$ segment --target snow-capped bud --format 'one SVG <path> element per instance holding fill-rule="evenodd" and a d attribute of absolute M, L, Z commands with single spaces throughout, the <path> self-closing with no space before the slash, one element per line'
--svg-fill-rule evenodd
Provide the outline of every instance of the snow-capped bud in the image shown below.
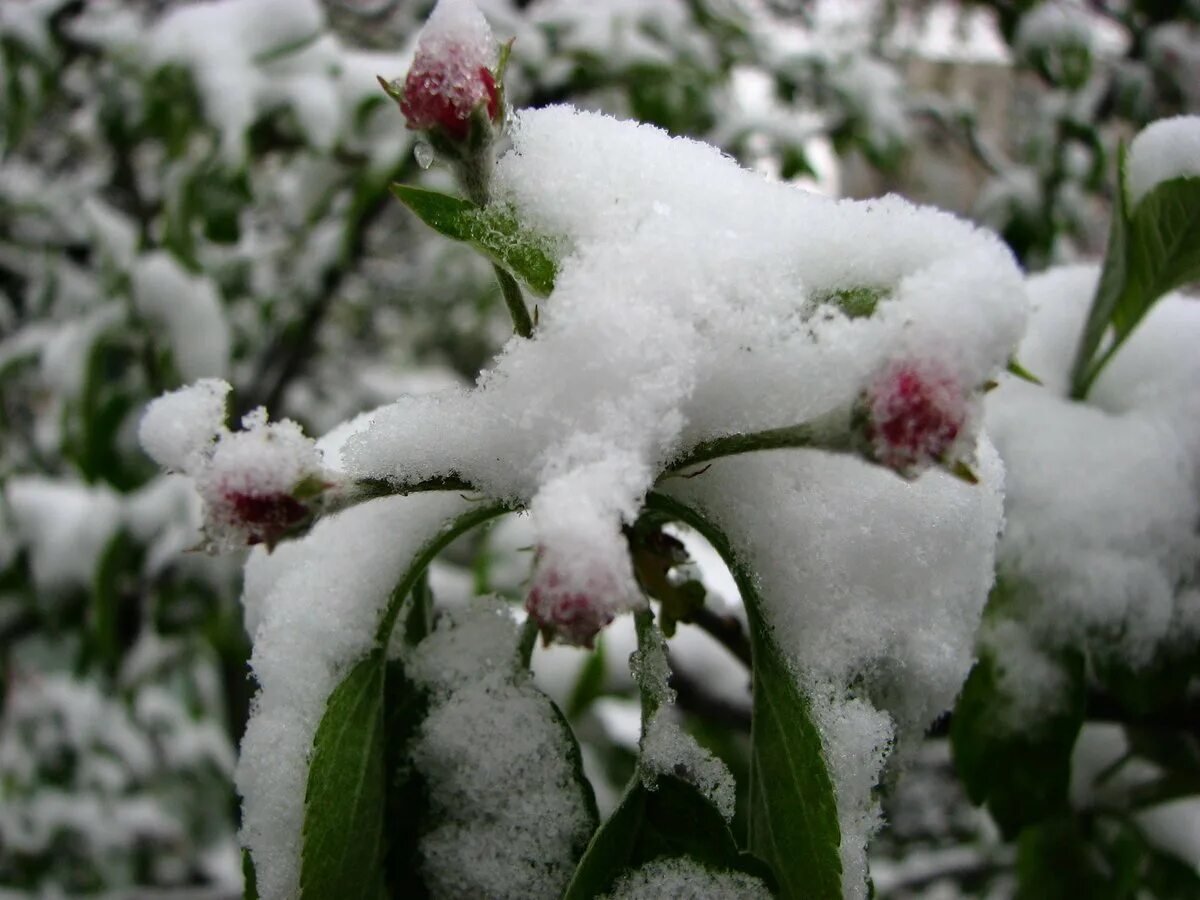
<path fill-rule="evenodd" d="M 472 0 L 440 0 L 420 34 L 413 64 L 402 86 L 382 82 L 386 91 L 397 100 L 410 128 L 431 133 L 458 143 L 468 142 L 473 122 L 488 129 L 497 121 L 502 109 L 501 87 L 496 74 L 499 58 L 499 48 L 486 21 Z"/>
<path fill-rule="evenodd" d="M 893 363 L 882 370 L 868 383 L 860 408 L 863 434 L 868 445 L 868 453 L 877 462 L 907 477 L 913 477 L 930 465 L 954 463 L 954 449 L 964 434 L 970 413 L 970 397 L 958 380 L 942 367 L 934 362 L 909 360 Z"/>
<path fill-rule="evenodd" d="M 600 576 L 580 584 L 568 578 L 559 569 L 539 562 L 533 585 L 527 597 L 526 611 L 538 626 L 547 644 L 554 638 L 571 645 L 591 648 L 598 633 L 613 620 L 616 608 L 612 596 L 617 585 Z"/>
<path fill-rule="evenodd" d="M 228 548 L 262 543 L 271 546 L 314 513 L 311 503 L 325 488 L 319 454 L 312 440 L 304 436 L 298 425 L 288 420 L 268 424 L 265 411 L 259 409 L 243 418 L 243 431 L 223 433 L 206 464 L 196 475 L 197 486 L 205 503 L 205 533 L 214 546 Z"/>

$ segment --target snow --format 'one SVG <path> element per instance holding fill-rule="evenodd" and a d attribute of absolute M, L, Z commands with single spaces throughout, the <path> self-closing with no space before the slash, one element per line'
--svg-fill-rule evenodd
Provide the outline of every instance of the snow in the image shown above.
<path fill-rule="evenodd" d="M 1079 5 L 1061 0 L 1039 3 L 1020 18 L 1014 40 L 1014 50 L 1020 55 L 1029 56 L 1032 52 L 1051 50 L 1070 45 L 1090 49 L 1094 42 L 1093 25 L 1089 13 Z"/>
<path fill-rule="evenodd" d="M 229 373 L 230 333 L 216 285 L 207 277 L 189 273 L 165 251 L 154 251 L 137 260 L 130 273 L 134 305 L 140 315 L 145 317 L 153 329 L 161 332 L 171 352 L 175 367 L 184 382 L 207 377 L 220 377 Z"/>
<path fill-rule="evenodd" d="M 673 720 L 670 709 L 661 709 L 651 719 L 642 738 L 638 772 L 647 789 L 654 790 L 659 776 L 682 777 L 697 788 L 728 821 L 732 820 L 736 798 L 736 787 L 733 777 L 723 762 L 702 747 Z"/>
<path fill-rule="evenodd" d="M 96 566 L 102 554 L 119 529 L 121 518 L 121 502 L 117 494 L 106 486 L 92 486 L 38 476 L 11 476 L 7 481 L 4 491 L 18 539 L 30 549 L 33 580 L 39 591 L 49 595 L 72 589 L 90 591 L 94 582 Z"/>
<path fill-rule="evenodd" d="M 1057 268 L 1028 280 L 1033 311 L 1030 331 L 1017 356 L 1046 383 L 1044 388 L 1007 378 L 987 399 L 986 422 L 1007 469 L 1005 500 L 1007 524 L 997 555 L 999 577 L 1031 597 L 1021 625 L 1014 622 L 997 642 L 1000 660 L 1070 644 L 1138 668 L 1150 662 L 1163 648 L 1193 632 L 1198 596 L 1187 586 L 1200 561 L 1200 393 L 1200 363 L 1193 349 L 1200 336 L 1200 305 L 1183 295 L 1169 295 L 1158 302 L 1098 378 L 1085 403 L 1067 400 L 1069 368 L 1099 274 L 1094 266 Z M 1006 668 L 1010 691 L 1028 705 L 1056 703 L 1056 679 L 1042 680 L 1045 667 L 1010 661 Z"/>
<path fill-rule="evenodd" d="M 761 880 L 744 873 L 711 870 L 685 857 L 656 859 L 623 876 L 609 893 L 603 895 L 603 900 L 767 900 L 773 895 Z"/>
<path fill-rule="evenodd" d="M 417 646 L 405 670 L 433 692 L 432 706 L 413 749 L 413 763 L 428 785 L 432 814 L 438 824 L 421 838 L 422 871 L 434 897 L 554 898 L 560 896 L 590 835 L 591 824 L 583 792 L 574 780 L 568 745 L 551 701 L 532 685 L 529 674 L 518 667 L 516 649 L 517 627 L 505 603 L 495 599 L 480 598 L 441 617 L 434 633 Z"/>
<path fill-rule="evenodd" d="M 291 109 L 311 146 L 326 154 L 341 142 L 352 142 L 352 124 L 363 100 L 380 95 L 376 76 L 409 66 L 405 55 L 372 53 L 347 47 L 327 29 L 324 14 L 317 0 L 209 0 L 173 8 L 160 17 L 143 37 L 141 55 L 153 65 L 178 64 L 190 70 L 203 102 L 205 115 L 219 129 L 221 154 L 228 165 L 244 163 L 246 131 L 260 114 L 282 107 Z M 389 109 L 386 116 L 371 116 L 361 129 L 370 136 L 363 146 L 372 170 L 380 171 L 394 163 L 410 144 L 399 118 Z"/>
<path fill-rule="evenodd" d="M 150 403 L 139 424 L 139 441 L 150 457 L 168 472 L 186 472 L 193 469 L 205 453 L 211 449 L 214 440 L 223 427 L 227 416 L 226 409 L 227 397 L 232 388 L 228 383 L 217 379 L 204 379 L 193 384 L 165 394 Z"/>
<path fill-rule="evenodd" d="M 1200 115 L 1182 115 L 1156 121 L 1137 134 L 1130 145 L 1126 165 L 1126 183 L 1130 207 L 1135 208 L 1145 196 L 1161 183 L 1179 178 L 1200 178 Z"/>

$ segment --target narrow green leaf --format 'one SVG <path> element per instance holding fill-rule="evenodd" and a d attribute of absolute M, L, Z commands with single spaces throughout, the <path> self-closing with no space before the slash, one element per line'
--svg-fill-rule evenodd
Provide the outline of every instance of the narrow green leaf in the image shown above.
<path fill-rule="evenodd" d="M 978 805 L 986 804 L 1005 836 L 1014 837 L 1023 827 L 1046 821 L 1067 812 L 1071 756 L 1084 716 L 1085 701 L 1084 660 L 1078 652 L 1062 652 L 1057 658 L 1068 688 L 1055 709 L 1041 720 L 1014 727 L 1004 724 L 1012 700 L 1001 690 L 999 666 L 989 653 L 983 653 L 970 674 L 954 710 L 950 736 L 956 767 L 971 800 Z"/>
<path fill-rule="evenodd" d="M 819 734 L 810 716 L 810 708 L 774 638 L 763 621 L 762 602 L 753 573 L 741 563 L 724 533 L 704 516 L 669 496 L 653 493 L 647 497 L 647 507 L 688 524 L 702 534 L 726 561 L 744 599 L 750 623 L 753 657 L 753 694 L 749 850 L 769 865 L 779 883 L 780 896 L 792 900 L 835 900 L 842 896 L 839 824 L 835 799 Z"/>
<path fill-rule="evenodd" d="M 656 858 L 685 856 L 712 869 L 740 871 L 771 881 L 770 873 L 760 863 L 741 853 L 725 821 L 712 805 L 696 788 L 679 778 L 659 776 L 655 790 L 648 790 L 636 773 L 615 812 L 594 835 L 564 895 L 562 900 L 589 900 L 608 891 L 622 874 Z"/>
<path fill-rule="evenodd" d="M 1040 387 L 1043 383 L 1039 378 L 1027 369 L 1014 357 L 1009 360 L 1006 369 L 1008 372 L 1016 377 Z"/>
<path fill-rule="evenodd" d="M 259 896 L 257 888 L 256 873 L 254 863 L 248 850 L 243 849 L 242 854 L 242 866 L 244 882 L 243 896 L 243 900 L 259 900 Z"/>
<path fill-rule="evenodd" d="M 549 241 L 522 227 L 512 208 L 496 205 L 481 208 L 467 200 L 424 189 L 394 183 L 391 191 L 421 220 L 444 236 L 470 244 L 541 296 L 547 296 L 553 290 L 557 269 L 556 263 L 548 253 Z"/>
<path fill-rule="evenodd" d="M 382 869 L 384 790 L 384 710 L 385 656 L 378 649 L 354 666 L 332 693 L 315 737 L 306 791 L 300 885 L 300 896 L 305 900 L 333 897 L 368 900 L 378 900 L 383 894 Z"/>

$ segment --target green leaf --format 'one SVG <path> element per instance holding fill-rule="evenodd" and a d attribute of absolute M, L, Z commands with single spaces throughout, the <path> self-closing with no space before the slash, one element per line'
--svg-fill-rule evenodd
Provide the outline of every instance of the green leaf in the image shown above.
<path fill-rule="evenodd" d="M 647 507 L 688 524 L 703 535 L 727 563 L 743 597 L 750 623 L 753 660 L 753 694 L 749 850 L 768 864 L 779 884 L 781 897 L 791 900 L 835 900 L 842 896 L 839 824 L 835 799 L 819 735 L 810 715 L 810 708 L 774 638 L 762 619 L 762 602 L 753 573 L 741 563 L 726 535 L 704 516 L 669 496 L 653 493 L 647 497 Z"/>
<path fill-rule="evenodd" d="M 1083 721 L 1086 697 L 1083 656 L 1075 651 L 1064 651 L 1056 657 L 1068 687 L 1054 709 L 1040 720 L 1011 727 L 1004 722 L 1014 701 L 1001 688 L 999 665 L 990 653 L 983 653 L 969 675 L 953 714 L 950 736 L 956 767 L 971 800 L 978 805 L 986 804 L 1005 836 L 1014 837 L 1023 827 L 1048 820 L 1067 812 L 1071 754 Z"/>
<path fill-rule="evenodd" d="M 594 835 L 564 895 L 562 900 L 589 900 L 608 891 L 622 874 L 659 857 L 687 857 L 712 869 L 743 871 L 770 882 L 770 874 L 761 864 L 741 853 L 725 821 L 708 800 L 691 784 L 670 776 L 659 776 L 655 790 L 648 790 L 636 773 L 615 812 Z"/>
<path fill-rule="evenodd" d="M 386 818 L 387 822 L 385 868 L 389 897 L 425 898 L 428 892 L 420 877 L 418 843 L 422 831 L 427 825 L 427 798 L 423 781 L 410 762 L 411 747 L 428 712 L 429 703 L 427 693 L 406 676 L 401 661 L 395 660 L 387 663 L 385 689 L 385 726 Z"/>
<path fill-rule="evenodd" d="M 259 896 L 257 888 L 256 873 L 255 867 L 251 856 L 248 850 L 243 849 L 242 854 L 242 866 L 244 881 L 243 900 L 259 900 Z"/>
<path fill-rule="evenodd" d="M 1177 178 L 1158 184 L 1130 211 L 1125 188 L 1125 153 L 1122 148 L 1118 164 L 1118 182 L 1104 266 L 1072 370 L 1072 396 L 1081 400 L 1106 364 L 1158 300 L 1168 291 L 1200 279 L 1200 178 Z M 1111 327 L 1112 342 L 1100 353 L 1100 346 Z"/>
<path fill-rule="evenodd" d="M 494 262 L 528 285 L 536 293 L 544 297 L 551 293 L 557 273 L 557 264 L 548 253 L 550 241 L 522 227 L 511 207 L 492 205 L 481 208 L 466 200 L 432 191 L 394 183 L 391 192 L 425 223 L 441 234 L 454 240 L 469 243 Z"/>
<path fill-rule="evenodd" d="M 300 896 L 306 900 L 332 897 L 373 900 L 383 896 L 382 867 L 384 791 L 384 711 L 385 655 L 378 648 L 351 669 L 331 695 L 315 737 L 306 791 L 300 883 Z"/>

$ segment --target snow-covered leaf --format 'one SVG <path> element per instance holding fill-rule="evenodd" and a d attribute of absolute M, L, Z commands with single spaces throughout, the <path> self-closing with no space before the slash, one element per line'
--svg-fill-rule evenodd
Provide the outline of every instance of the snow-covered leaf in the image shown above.
<path fill-rule="evenodd" d="M 510 209 L 499 206 L 490 206 L 482 209 L 466 200 L 428 190 L 397 184 L 392 186 L 393 193 L 426 224 L 446 237 L 470 244 L 529 286 L 537 294 L 546 297 L 553 289 L 558 266 L 545 250 L 546 241 L 524 228 Z"/>
<path fill-rule="evenodd" d="M 613 815 L 595 834 L 562 900 L 589 900 L 608 891 L 622 874 L 656 858 L 684 856 L 711 868 L 743 871 L 761 877 L 767 875 L 761 863 L 740 853 L 726 823 L 714 806 L 693 785 L 673 777 L 659 777 L 655 791 L 647 790 L 640 776 L 635 775 Z"/>
<path fill-rule="evenodd" d="M 763 623 L 756 579 L 739 561 L 727 537 L 716 525 L 689 508 L 665 496 L 653 494 L 647 505 L 690 525 L 709 541 L 729 566 L 746 605 L 750 624 L 753 661 L 753 694 L 749 850 L 769 864 L 779 884 L 781 898 L 836 898 L 842 896 L 840 845 L 841 840 L 836 801 L 818 733 L 810 715 L 809 706 L 774 639 Z"/>

